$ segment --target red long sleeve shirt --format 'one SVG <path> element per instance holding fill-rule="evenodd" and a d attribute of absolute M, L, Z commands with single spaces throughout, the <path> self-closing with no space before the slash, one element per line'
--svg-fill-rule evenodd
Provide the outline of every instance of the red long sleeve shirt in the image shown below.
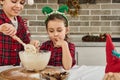
<path fill-rule="evenodd" d="M 21 52 L 24 48 L 22 45 L 15 40 L 10 37 L 11 36 L 5 35 L 4 34 L 0 32 L 0 66 L 3 65 L 19 65 L 20 60 L 19 58 L 19 54 L 18 54 L 20 50 Z M 30 35 L 28 32 L 28 29 L 25 23 L 21 17 L 19 16 L 17 16 L 18 24 L 17 32 L 16 35 L 21 39 L 22 39 L 23 42 L 28 43 L 30 42 L 30 37 L 29 39 Z M 6 15 L 3 10 L 0 10 L 0 25 L 4 23 L 8 23 L 12 24 L 12 23 L 8 17 Z"/>
<path fill-rule="evenodd" d="M 62 48 L 60 47 L 58 48 L 53 46 L 53 42 L 51 41 L 47 41 L 43 43 L 40 49 L 41 50 L 46 50 L 51 51 L 51 55 L 50 60 L 48 64 L 48 65 L 57 66 L 63 66 L 62 63 Z M 72 60 L 72 66 L 75 65 L 76 61 L 75 60 L 75 48 L 74 44 L 70 43 L 68 43 L 69 49 L 71 54 Z"/>

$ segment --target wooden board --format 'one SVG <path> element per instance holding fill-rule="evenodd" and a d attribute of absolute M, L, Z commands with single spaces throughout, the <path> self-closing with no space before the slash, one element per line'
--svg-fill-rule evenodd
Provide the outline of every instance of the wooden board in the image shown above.
<path fill-rule="evenodd" d="M 0 80 L 43 80 L 43 75 L 45 79 L 46 78 L 49 78 L 49 80 L 56 80 L 58 79 L 54 76 L 56 75 L 58 75 L 56 76 L 60 78 L 61 76 L 61 70 L 57 68 L 48 67 L 41 71 L 35 71 L 37 72 L 33 71 L 28 71 L 21 67 L 16 67 L 18 68 L 14 68 L 3 71 L 0 73 Z M 66 75 L 63 77 L 64 78 L 60 80 L 66 80 L 64 79 L 68 76 L 65 76 L 69 74 L 65 74 L 65 70 L 63 73 L 62 71 L 62 75 Z"/>
<path fill-rule="evenodd" d="M 39 76 L 39 72 L 33 72 L 27 71 L 23 68 L 19 67 L 20 68 L 14 68 L 3 71 L 0 73 L 0 79 L 5 80 L 39 80 L 39 78 L 35 78 L 33 75 Z"/>

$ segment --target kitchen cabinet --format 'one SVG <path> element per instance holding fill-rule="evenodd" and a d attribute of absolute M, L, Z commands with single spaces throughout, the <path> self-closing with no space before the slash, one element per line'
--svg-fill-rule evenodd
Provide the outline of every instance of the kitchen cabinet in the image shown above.
<path fill-rule="evenodd" d="M 93 65 L 91 66 L 95 65 L 93 66 L 99 65 L 104 66 L 106 63 L 106 53 L 105 46 L 101 46 L 95 47 L 97 46 L 93 47 L 95 46 L 89 47 L 91 46 L 87 47 L 82 47 L 84 46 L 80 47 L 76 47 L 76 58 L 78 65 L 81 65 L 79 66 L 84 65 L 89 65 L 89 66 Z M 120 52 L 120 47 L 116 47 L 117 51 Z"/>

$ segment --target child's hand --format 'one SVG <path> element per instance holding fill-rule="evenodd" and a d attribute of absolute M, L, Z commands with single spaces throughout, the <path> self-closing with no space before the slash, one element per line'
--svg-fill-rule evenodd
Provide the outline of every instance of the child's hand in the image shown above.
<path fill-rule="evenodd" d="M 30 43 L 31 44 L 35 46 L 37 50 L 38 48 L 39 50 L 40 42 L 38 40 L 31 40 Z"/>
<path fill-rule="evenodd" d="M 0 26 L 0 32 L 1 32 L 6 35 L 13 36 L 15 35 L 17 31 L 13 25 L 11 24 L 5 23 L 1 25 Z"/>
<path fill-rule="evenodd" d="M 58 47 L 62 47 L 62 45 L 67 41 L 63 41 L 65 40 L 59 38 L 58 36 L 56 39 L 55 37 L 55 45 L 53 46 Z"/>

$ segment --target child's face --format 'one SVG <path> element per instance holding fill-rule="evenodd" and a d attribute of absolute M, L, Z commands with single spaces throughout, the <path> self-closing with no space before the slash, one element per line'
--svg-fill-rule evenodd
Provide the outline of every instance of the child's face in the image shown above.
<path fill-rule="evenodd" d="M 48 22 L 47 33 L 48 31 L 49 37 L 53 42 L 53 43 L 56 42 L 57 37 L 58 38 L 62 40 L 66 39 L 65 38 L 65 34 L 66 35 L 68 31 L 68 27 L 65 27 L 64 22 L 61 20 L 55 19 L 57 20 L 52 20 Z"/>
<path fill-rule="evenodd" d="M 26 0 L 3 0 L 2 2 L 1 0 L 2 6 L 2 8 L 6 14 L 9 18 L 12 18 L 20 14 L 24 7 L 25 1 Z"/>

